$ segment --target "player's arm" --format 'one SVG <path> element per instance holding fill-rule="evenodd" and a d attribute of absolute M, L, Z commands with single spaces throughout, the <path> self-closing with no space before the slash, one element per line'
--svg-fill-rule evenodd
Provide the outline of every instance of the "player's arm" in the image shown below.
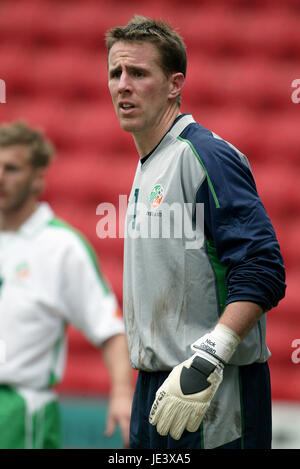
<path fill-rule="evenodd" d="M 61 309 L 60 313 L 66 321 L 82 332 L 90 343 L 103 350 L 103 355 L 111 380 L 111 387 L 109 411 L 106 431 L 108 435 L 112 435 L 116 422 L 120 425 L 124 442 L 124 446 L 128 444 L 128 425 L 131 408 L 131 398 L 133 385 L 132 380 L 132 370 L 129 362 L 127 346 L 124 333 L 124 323 L 119 308 L 116 296 L 103 276 L 96 256 L 92 247 L 86 241 L 83 243 L 81 238 L 68 231 L 65 236 L 68 243 L 64 255 L 60 270 L 60 281 L 58 287 L 62 289 L 60 295 L 61 301 Z"/>
<path fill-rule="evenodd" d="M 258 321 L 263 313 L 263 309 L 258 305 L 254 303 L 246 301 L 237 301 L 239 302 L 230 303 L 225 309 L 219 321 L 219 324 L 223 324 L 232 330 L 243 340 Z"/>
<path fill-rule="evenodd" d="M 129 362 L 127 343 L 124 334 L 118 334 L 106 340 L 102 345 L 102 352 L 104 360 L 110 376 L 111 386 L 109 400 L 109 405 L 106 428 L 106 435 L 110 436 L 114 433 L 116 424 L 120 426 L 124 448 L 129 448 L 129 429 L 131 409 L 131 405 L 133 393 L 133 379 L 132 371 Z"/>

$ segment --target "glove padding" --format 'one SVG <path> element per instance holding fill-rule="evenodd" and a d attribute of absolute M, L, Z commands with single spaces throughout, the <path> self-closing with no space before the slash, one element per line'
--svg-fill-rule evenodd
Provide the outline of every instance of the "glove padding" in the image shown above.
<path fill-rule="evenodd" d="M 186 428 L 189 432 L 194 432 L 198 429 L 214 395 L 223 379 L 223 367 L 221 363 L 212 363 L 206 359 L 195 354 L 191 358 L 176 366 L 158 390 L 150 413 L 149 420 L 152 425 L 156 425 L 157 431 L 160 435 L 167 435 L 170 431 L 170 435 L 176 440 L 180 439 L 183 432 Z"/>
<path fill-rule="evenodd" d="M 223 379 L 223 367 L 230 359 L 240 341 L 239 337 L 227 326 L 218 324 L 212 332 L 207 334 L 193 343 L 191 347 L 196 353 L 190 358 L 175 367 L 156 393 L 155 400 L 150 411 L 149 422 L 156 427 L 159 434 L 164 436 L 169 433 L 177 441 L 185 429 L 191 432 L 197 431 L 212 400 Z"/>

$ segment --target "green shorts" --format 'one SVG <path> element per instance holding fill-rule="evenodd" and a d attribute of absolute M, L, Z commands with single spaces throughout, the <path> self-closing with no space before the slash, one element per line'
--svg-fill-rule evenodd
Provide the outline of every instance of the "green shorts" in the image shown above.
<path fill-rule="evenodd" d="M 7 386 L 0 385 L 0 449 L 57 449 L 61 448 L 61 430 L 59 406 L 56 400 L 49 402 L 32 415 L 28 413 L 25 399 L 13 389 Z"/>

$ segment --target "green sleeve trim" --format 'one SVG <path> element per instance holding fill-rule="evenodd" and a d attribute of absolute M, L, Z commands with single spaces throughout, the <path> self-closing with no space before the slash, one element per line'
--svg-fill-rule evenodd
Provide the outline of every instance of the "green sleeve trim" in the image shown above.
<path fill-rule="evenodd" d="M 206 239 L 206 250 L 216 277 L 218 297 L 220 315 L 222 314 L 225 308 L 225 303 L 227 298 L 228 292 L 226 281 L 226 274 L 227 268 L 221 263 L 219 259 L 212 239 Z"/>
<path fill-rule="evenodd" d="M 205 173 L 210 191 L 211 191 L 213 198 L 215 202 L 216 208 L 220 208 L 220 204 L 219 203 L 218 198 L 214 189 L 213 185 L 206 168 L 197 151 L 193 145 L 190 141 L 181 137 L 178 137 L 178 140 L 182 141 L 188 144 L 196 157 Z"/>
<path fill-rule="evenodd" d="M 105 293 L 105 294 L 109 294 L 110 290 L 108 286 L 103 277 L 100 267 L 98 258 L 94 250 L 90 244 L 82 234 L 76 229 L 67 223 L 63 220 L 55 216 L 49 223 L 50 227 L 51 226 L 68 230 L 75 234 L 81 242 L 87 253 L 97 274 L 101 284 Z"/>

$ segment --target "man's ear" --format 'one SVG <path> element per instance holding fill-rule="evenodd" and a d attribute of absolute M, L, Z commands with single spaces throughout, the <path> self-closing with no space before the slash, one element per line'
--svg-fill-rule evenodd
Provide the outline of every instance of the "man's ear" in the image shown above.
<path fill-rule="evenodd" d="M 178 72 L 173 74 L 172 74 L 170 78 L 170 86 L 169 99 L 173 99 L 180 95 L 183 89 L 185 82 L 185 78 L 183 74 L 184 73 Z"/>

